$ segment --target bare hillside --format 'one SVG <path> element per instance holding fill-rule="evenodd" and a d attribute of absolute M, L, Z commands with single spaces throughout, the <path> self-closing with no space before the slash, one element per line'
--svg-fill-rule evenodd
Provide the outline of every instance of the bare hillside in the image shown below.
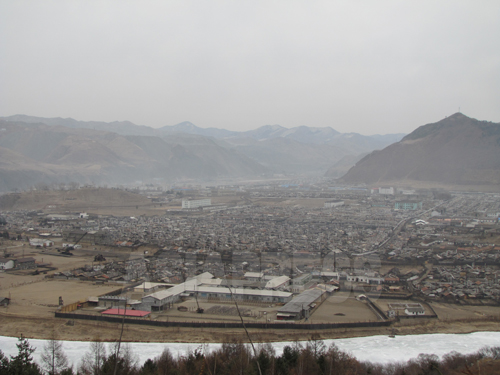
<path fill-rule="evenodd" d="M 71 182 L 98 184 L 119 184 L 140 181 L 162 180 L 169 182 L 183 180 L 205 180 L 230 177 L 259 176 L 267 172 L 267 168 L 235 150 L 228 150 L 209 139 L 202 137 L 205 142 L 196 144 L 184 143 L 172 136 L 163 138 L 156 136 L 126 136 L 111 132 L 36 123 L 12 122 L 0 120 L 0 153 L 2 157 L 0 164 L 0 191 L 14 191 L 18 189 L 24 189 L 40 184 L 55 184 Z"/>
<path fill-rule="evenodd" d="M 375 151 L 360 160 L 342 179 L 349 183 L 371 183 L 417 181 L 433 182 L 443 184 L 500 186 L 500 124 L 472 119 L 460 113 L 457 113 L 436 123 L 422 126 L 398 142 L 391 145 L 380 151 Z"/>

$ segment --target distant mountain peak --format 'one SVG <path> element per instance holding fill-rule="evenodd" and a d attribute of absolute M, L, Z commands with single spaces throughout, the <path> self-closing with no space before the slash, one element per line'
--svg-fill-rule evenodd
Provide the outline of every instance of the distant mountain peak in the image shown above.
<path fill-rule="evenodd" d="M 469 117 L 465 115 L 461 112 L 457 112 L 455 113 L 448 117 L 448 118 L 452 119 L 469 118 Z"/>
<path fill-rule="evenodd" d="M 184 121 L 175 125 L 173 125 L 173 127 L 177 127 L 181 128 L 182 127 L 192 129 L 201 129 L 190 121 Z"/>
<path fill-rule="evenodd" d="M 435 134 L 442 130 L 450 127 L 455 128 L 458 126 L 478 126 L 476 125 L 482 122 L 467 116 L 460 112 L 457 112 L 450 116 L 448 116 L 441 120 L 435 123 L 432 123 L 421 126 L 414 130 L 414 131 L 403 138 L 403 141 L 414 140 L 427 137 L 427 136 Z"/>
<path fill-rule="evenodd" d="M 280 125 L 276 124 L 272 125 L 266 125 L 262 127 L 269 128 L 275 130 L 284 129 L 284 127 Z"/>

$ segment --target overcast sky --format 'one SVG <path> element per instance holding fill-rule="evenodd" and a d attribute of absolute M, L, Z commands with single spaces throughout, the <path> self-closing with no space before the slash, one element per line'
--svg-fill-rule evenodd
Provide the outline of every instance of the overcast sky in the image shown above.
<path fill-rule="evenodd" d="M 288 128 L 302 125 L 322 127 L 330 126 L 339 131 L 366 134 L 408 133 L 421 125 L 437 121 L 458 111 L 476 119 L 500 122 L 500 1 L 384 1 L 292 1 L 167 1 L 15 1 L 1 0 L 0 5 L 0 116 L 19 114 L 47 117 L 69 117 L 86 121 L 128 120 L 137 124 L 157 127 L 190 121 L 202 128 L 215 127 L 236 130 L 249 130 L 268 124 L 279 124 Z"/>

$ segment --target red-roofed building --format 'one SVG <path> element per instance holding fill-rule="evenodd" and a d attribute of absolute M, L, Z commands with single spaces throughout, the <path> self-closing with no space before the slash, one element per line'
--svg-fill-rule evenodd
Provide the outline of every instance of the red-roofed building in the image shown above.
<path fill-rule="evenodd" d="M 117 315 L 124 316 L 122 315 L 133 317 L 144 317 L 150 314 L 150 312 L 148 311 L 137 310 L 133 310 L 121 308 L 120 309 L 116 308 L 112 308 L 102 312 L 102 314 L 111 315 Z"/>

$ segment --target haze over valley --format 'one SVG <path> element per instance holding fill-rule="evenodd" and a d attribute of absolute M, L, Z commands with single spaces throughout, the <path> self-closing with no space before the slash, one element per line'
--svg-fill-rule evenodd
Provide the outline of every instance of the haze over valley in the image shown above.
<path fill-rule="evenodd" d="M 289 129 L 277 125 L 261 127 L 255 130 L 245 132 L 225 131 L 221 129 L 203 129 L 187 122 L 157 129 L 126 123 L 85 122 L 58 118 L 48 119 L 18 115 L 0 118 L 0 149 L 4 154 L 4 164 L 0 170 L 1 176 L 0 190 L 24 189 L 40 184 L 70 183 L 104 185 L 132 184 L 138 181 L 163 183 L 190 182 L 204 183 L 221 179 L 272 178 L 278 176 L 288 178 L 320 178 L 336 163 L 376 149 L 380 149 L 402 138 L 403 134 L 365 136 L 354 133 L 342 134 L 331 128 L 313 128 L 305 126 Z"/>
<path fill-rule="evenodd" d="M 341 184 L 391 184 L 410 186 L 454 186 L 460 189 L 484 187 L 488 190 L 495 190 L 500 184 L 500 124 L 472 119 L 459 112 L 438 122 L 421 126 L 408 135 L 396 134 L 366 136 L 355 133 L 340 133 L 330 127 L 321 128 L 304 126 L 289 129 L 276 125 L 267 125 L 251 131 L 239 132 L 213 128 L 204 130 L 188 122 L 156 129 L 127 122 L 117 123 L 87 122 L 58 118 L 47 119 L 20 115 L 0 118 L 0 150 L 2 156 L 0 192 L 69 183 L 113 186 L 142 183 L 156 183 L 164 186 L 174 183 L 210 183 L 223 180 L 240 181 L 266 179 L 301 180 L 314 179 L 336 180 Z"/>

